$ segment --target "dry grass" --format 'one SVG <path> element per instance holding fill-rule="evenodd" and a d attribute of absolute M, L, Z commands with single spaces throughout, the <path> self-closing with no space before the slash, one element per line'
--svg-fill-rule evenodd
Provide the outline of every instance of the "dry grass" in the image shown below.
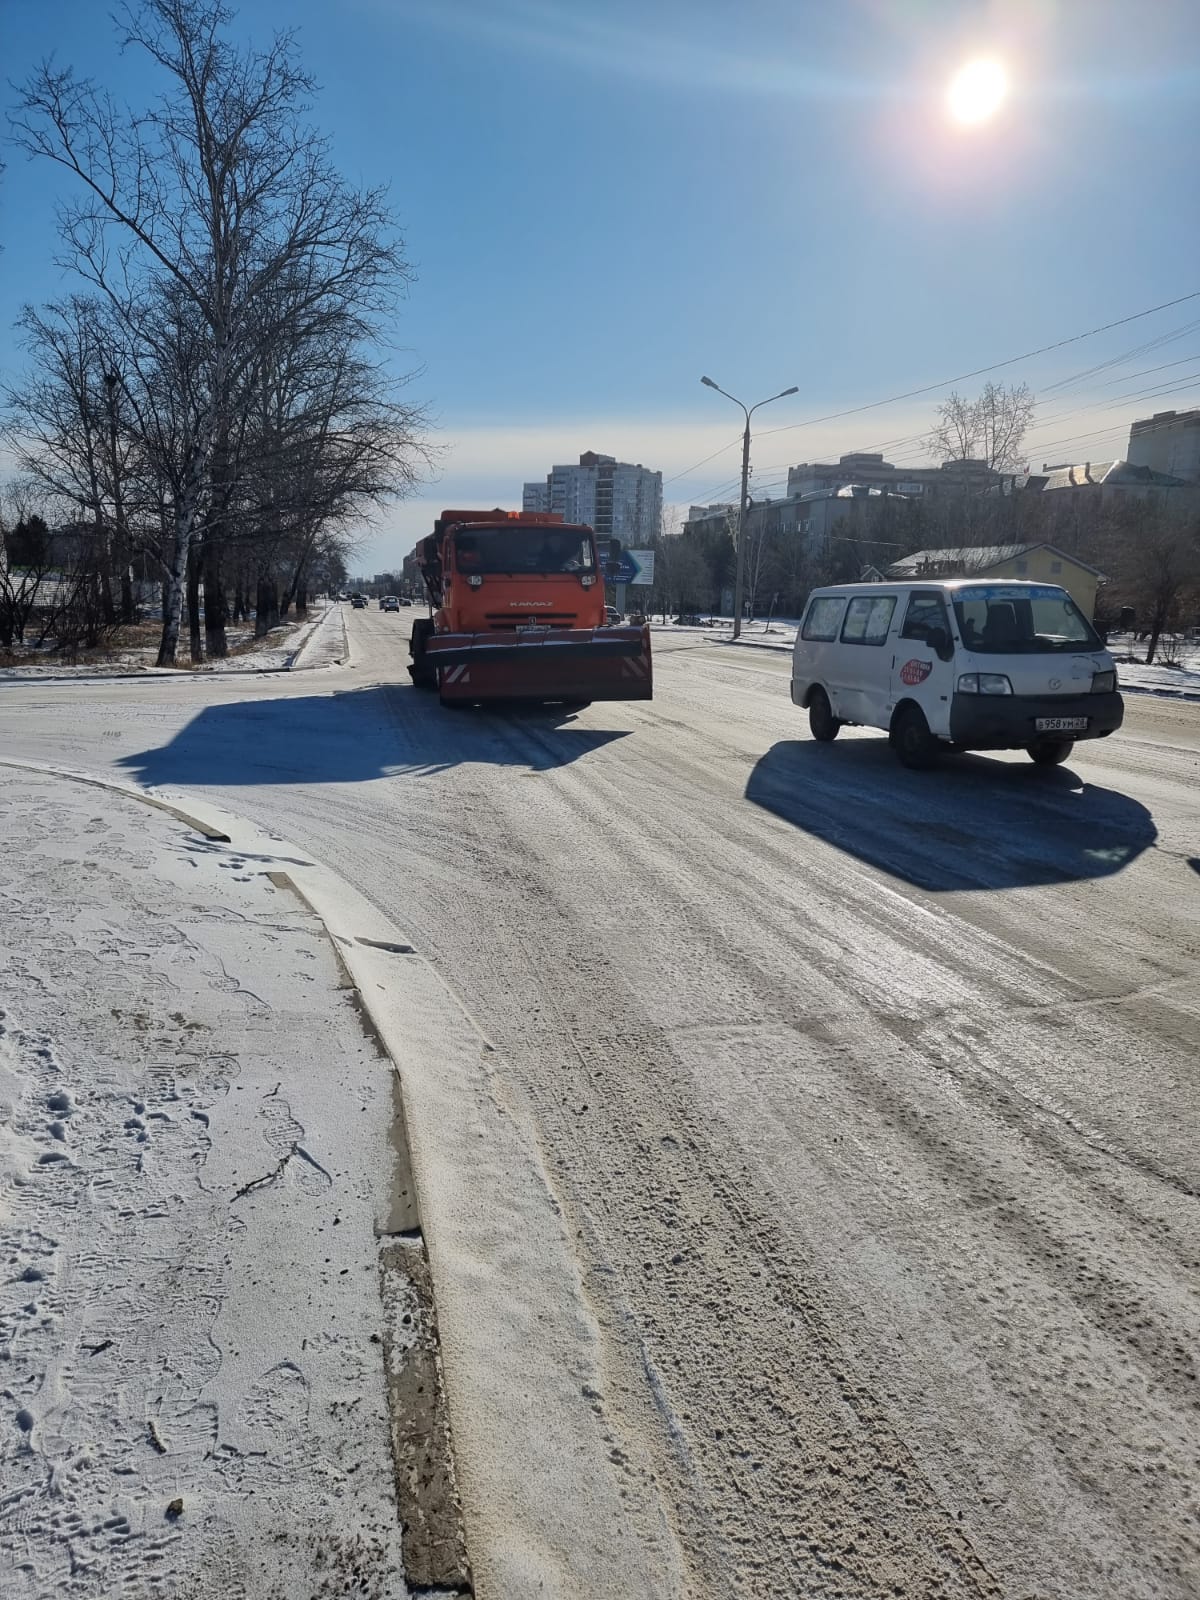
<path fill-rule="evenodd" d="M 132 656 L 141 658 L 141 665 L 152 665 L 156 657 L 161 633 L 161 621 L 154 619 L 120 627 L 102 644 L 93 649 L 57 650 L 52 647 L 0 649 L 0 668 L 48 665 L 55 663 L 86 666 L 121 665 Z M 293 617 L 272 628 L 262 639 L 253 637 L 253 622 L 231 626 L 229 657 L 249 655 L 259 650 L 280 648 L 301 623 Z M 193 670 L 209 665 L 209 659 L 194 664 L 190 659 L 186 625 L 181 632 L 179 657 L 176 664 L 178 670 Z M 245 637 L 240 637 L 244 630 L 249 630 Z"/>

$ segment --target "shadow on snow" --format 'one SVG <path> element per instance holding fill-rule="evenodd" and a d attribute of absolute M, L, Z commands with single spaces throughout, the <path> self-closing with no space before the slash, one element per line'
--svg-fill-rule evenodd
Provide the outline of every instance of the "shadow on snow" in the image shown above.
<path fill-rule="evenodd" d="M 163 746 L 127 755 L 118 763 L 143 785 L 271 786 L 361 782 L 385 777 L 421 777 L 471 763 L 540 771 L 564 766 L 624 735 L 619 731 L 575 727 L 573 713 L 554 707 L 525 709 L 518 713 L 446 710 L 432 697 L 401 684 L 307 696 L 267 696 L 208 706 Z"/>
<path fill-rule="evenodd" d="M 1069 768 L 1048 769 L 978 756 L 947 756 L 933 772 L 910 772 L 898 764 L 886 740 L 863 738 L 826 745 L 810 741 L 779 741 L 753 768 L 745 797 L 779 818 L 899 879 L 931 891 L 1006 889 L 1098 878 L 1119 872 L 1155 842 L 1157 835 L 1151 813 L 1128 796 L 1081 781 Z"/>

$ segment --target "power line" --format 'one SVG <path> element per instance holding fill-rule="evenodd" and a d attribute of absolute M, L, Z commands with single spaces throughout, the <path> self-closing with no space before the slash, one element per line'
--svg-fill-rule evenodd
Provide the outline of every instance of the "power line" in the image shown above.
<path fill-rule="evenodd" d="M 1042 418 L 1030 430 L 1033 434 L 1094 409 L 1116 410 L 1141 401 L 1165 398 L 1191 388 L 1200 378 L 1200 370 L 1182 379 L 1175 377 L 1140 390 L 1128 391 L 1097 406 L 1081 405 Z M 879 442 L 853 453 L 859 454 L 918 443 L 924 439 L 924 434 L 913 434 Z M 1136 373 L 1123 374 L 1108 383 L 1126 382 L 1196 360 L 1195 355 Z M 757 492 L 786 486 L 787 479 L 755 477 L 754 487 Z M 902 459 L 891 464 L 901 469 L 922 466 L 924 462 L 914 458 Z M 779 463 L 758 469 L 763 473 L 782 471 L 792 463 Z M 711 491 L 709 499 L 719 498 L 726 485 L 721 485 Z M 1127 425 L 1116 425 L 1104 432 L 1122 432 Z M 1135 352 L 1129 352 L 1120 359 L 1130 359 Z M 1072 381 L 1069 377 L 1061 381 L 1065 383 Z M 1040 449 L 1034 439 L 1033 448 Z"/>
<path fill-rule="evenodd" d="M 1200 289 L 1171 300 L 1048 344 L 1026 353 L 934 383 L 894 395 L 884 399 L 792 424 L 762 430 L 755 436 L 761 438 L 852 416 L 941 390 L 959 382 L 1009 367 L 1096 336 L 1190 301 L 1200 298 Z M 1199 323 L 1191 323 L 1089 369 L 1068 376 L 1047 387 L 1045 393 L 1088 377 L 1192 331 Z M 735 446 L 741 441 L 741 434 L 693 465 L 663 480 L 664 486 L 689 475 Z M 710 503 L 719 498 L 726 485 L 722 483 L 700 497 Z M 886 442 L 880 448 L 917 441 L 924 436 L 917 434 Z M 786 480 L 772 480 L 754 485 L 759 489 L 781 485 Z M 1124 378 L 1135 377 L 1139 374 L 1125 374 Z M 919 463 L 902 463 L 897 465 L 914 465 Z"/>
<path fill-rule="evenodd" d="M 803 422 L 760 431 L 759 437 L 781 432 L 794 430 L 854 415 L 947 388 L 951 385 L 1031 359 L 1200 297 L 1200 289 L 1173 300 L 1043 346 L 1029 352 L 928 385 L 898 394 L 885 399 L 807 420 Z"/>
<path fill-rule="evenodd" d="M 688 475 L 734 446 L 740 443 L 743 435 L 739 434 L 731 441 L 692 466 L 663 480 L 663 486 Z"/>
<path fill-rule="evenodd" d="M 1097 364 L 1090 368 L 1041 387 L 1040 394 L 1045 395 L 1063 389 L 1066 385 L 1081 380 L 1086 380 L 1138 356 L 1146 354 L 1193 332 L 1200 326 L 1200 321 L 1194 320 L 1177 329 L 1159 335 L 1131 349 Z"/>

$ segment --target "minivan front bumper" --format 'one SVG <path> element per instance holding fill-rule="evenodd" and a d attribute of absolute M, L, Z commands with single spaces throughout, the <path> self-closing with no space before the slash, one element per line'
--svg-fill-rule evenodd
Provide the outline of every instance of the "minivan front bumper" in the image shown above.
<path fill-rule="evenodd" d="M 1007 695 L 1001 696 L 955 693 L 952 698 L 950 717 L 950 742 L 964 749 L 1023 749 L 1039 741 L 1057 738 L 1080 740 L 1106 736 L 1122 726 L 1124 707 L 1119 691 L 1071 696 L 1054 695 L 1036 696 Z M 1037 732 L 1036 721 L 1042 718 L 1082 718 L 1087 718 L 1086 729 L 1058 734 Z"/>

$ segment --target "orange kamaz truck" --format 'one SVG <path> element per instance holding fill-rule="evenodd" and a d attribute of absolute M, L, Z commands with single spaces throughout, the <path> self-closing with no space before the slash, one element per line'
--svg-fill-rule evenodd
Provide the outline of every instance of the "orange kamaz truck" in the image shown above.
<path fill-rule="evenodd" d="M 650 700 L 653 692 L 649 627 L 606 625 L 604 580 L 592 528 L 565 523 L 558 514 L 491 510 L 443 510 L 431 535 L 420 541 L 413 554 L 428 597 L 431 614 L 413 624 L 409 672 L 416 686 L 438 690 L 443 705 L 466 705 L 508 701 L 586 705 L 593 701 Z"/>

